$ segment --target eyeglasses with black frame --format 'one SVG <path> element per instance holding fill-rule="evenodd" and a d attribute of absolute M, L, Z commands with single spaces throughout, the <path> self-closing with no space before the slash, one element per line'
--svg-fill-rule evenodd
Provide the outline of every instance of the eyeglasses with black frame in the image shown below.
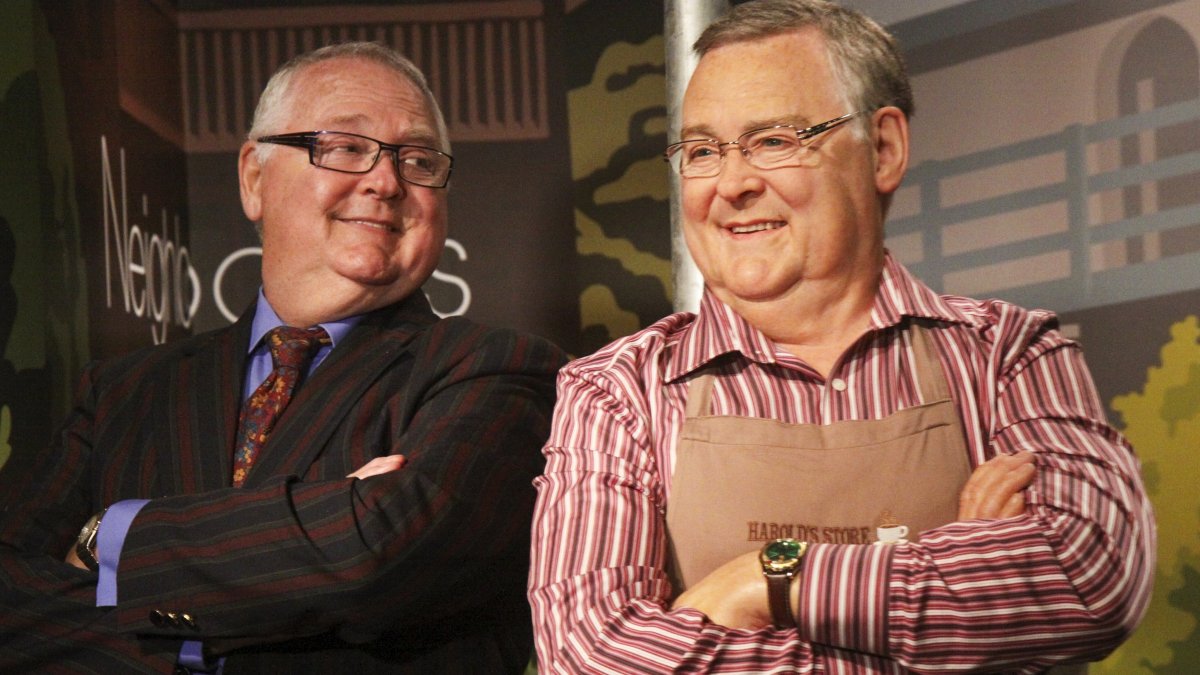
<path fill-rule="evenodd" d="M 664 158 L 679 175 L 688 178 L 712 177 L 720 173 L 727 146 L 737 146 L 743 156 L 752 166 L 762 169 L 803 166 L 815 153 L 806 152 L 817 136 L 831 130 L 868 111 L 863 110 L 846 114 L 810 127 L 798 129 L 793 125 L 778 125 L 747 131 L 732 141 L 722 142 L 715 139 L 702 139 L 686 140 L 669 145 L 664 152 Z"/>
<path fill-rule="evenodd" d="M 390 144 L 362 135 L 345 132 L 321 130 L 265 136 L 258 138 L 257 142 L 308 148 L 309 160 L 313 166 L 340 172 L 357 174 L 366 173 L 374 168 L 384 150 L 392 151 L 393 164 L 401 180 L 415 185 L 433 188 L 444 188 L 447 184 L 452 170 L 453 158 L 449 155 L 433 148 L 418 145 Z"/>

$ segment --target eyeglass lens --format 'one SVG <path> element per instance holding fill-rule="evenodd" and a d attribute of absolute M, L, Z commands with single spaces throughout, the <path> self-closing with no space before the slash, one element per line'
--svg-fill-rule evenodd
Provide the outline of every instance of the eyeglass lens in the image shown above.
<path fill-rule="evenodd" d="M 803 166 L 806 160 L 813 156 L 810 146 L 815 137 L 840 125 L 859 113 L 853 113 L 798 131 L 794 125 L 781 125 L 745 132 L 734 141 L 722 143 L 711 139 L 679 142 L 668 149 L 667 158 L 673 168 L 685 177 L 708 177 L 717 175 L 720 171 L 726 146 L 736 146 L 751 165 L 761 169 L 771 169 L 789 166 Z"/>
<path fill-rule="evenodd" d="M 376 140 L 351 134 L 325 133 L 316 136 L 313 141 L 312 152 L 312 161 L 317 166 L 344 172 L 365 173 L 373 168 L 385 148 Z M 401 177 L 407 181 L 420 185 L 439 186 L 444 184 L 450 165 L 449 157 L 433 150 L 414 146 L 386 146 L 395 156 L 395 166 Z"/>
<path fill-rule="evenodd" d="M 764 169 L 781 167 L 794 160 L 804 147 L 792 126 L 755 131 L 741 136 L 734 142 L 749 162 L 754 166 Z M 685 175 L 712 175 L 719 172 L 721 163 L 721 151 L 720 144 L 710 141 L 698 141 L 685 145 L 680 151 L 680 171 Z"/>

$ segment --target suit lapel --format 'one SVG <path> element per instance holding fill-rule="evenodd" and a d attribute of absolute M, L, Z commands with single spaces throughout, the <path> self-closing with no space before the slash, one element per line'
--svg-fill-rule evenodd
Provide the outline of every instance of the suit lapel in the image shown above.
<path fill-rule="evenodd" d="M 167 431 L 159 439 L 160 447 L 170 447 L 169 453 L 157 453 L 160 458 L 159 479 L 163 486 L 172 485 L 174 493 L 190 494 L 230 486 L 232 473 L 232 450 L 237 426 L 249 335 L 254 310 L 253 306 L 232 326 L 200 337 L 171 370 L 171 381 L 164 392 L 161 428 Z"/>
<path fill-rule="evenodd" d="M 357 407 L 359 398 L 407 352 L 409 343 L 424 328 L 437 320 L 423 294 L 418 292 L 400 303 L 366 315 L 334 349 L 299 390 L 277 423 L 249 474 L 244 486 L 254 487 L 278 475 L 302 476 L 319 456 L 342 421 Z"/>

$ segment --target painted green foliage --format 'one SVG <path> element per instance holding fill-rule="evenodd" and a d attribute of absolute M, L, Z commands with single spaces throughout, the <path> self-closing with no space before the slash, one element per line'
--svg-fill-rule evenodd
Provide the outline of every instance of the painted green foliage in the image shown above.
<path fill-rule="evenodd" d="M 1161 349 L 1161 365 L 1149 369 L 1143 390 L 1115 398 L 1111 406 L 1126 419 L 1126 434 L 1139 454 L 1158 525 L 1158 559 L 1151 605 L 1138 631 L 1109 659 L 1093 667 L 1093 673 L 1194 673 L 1200 661 L 1200 488 L 1197 484 L 1200 446 L 1200 321 L 1195 315 L 1173 324 L 1170 341 Z"/>
<path fill-rule="evenodd" d="M 37 1 L 0 3 L 0 99 L 0 128 L 6 140 L 0 147 L 0 283 L 0 468 L 25 462 L 46 443 L 51 425 L 65 415 L 74 381 L 87 358 L 88 331 L 85 300 L 87 290 L 81 248 L 80 220 L 75 195 L 75 180 L 66 109 L 54 41 Z"/>
<path fill-rule="evenodd" d="M 614 0 L 592 0 L 571 13 L 568 30 L 578 26 L 570 53 L 568 106 L 575 201 L 576 240 L 579 263 L 580 310 L 583 354 L 650 324 L 670 312 L 670 221 L 668 195 L 668 170 L 660 155 L 667 142 L 666 128 L 664 42 L 661 33 L 662 9 L 653 3 L 627 3 Z"/>

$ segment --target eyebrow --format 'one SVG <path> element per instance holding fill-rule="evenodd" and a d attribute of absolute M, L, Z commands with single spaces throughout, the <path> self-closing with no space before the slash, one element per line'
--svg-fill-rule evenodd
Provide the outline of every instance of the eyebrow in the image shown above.
<path fill-rule="evenodd" d="M 367 115 L 357 114 L 337 115 L 328 119 L 328 123 L 323 126 L 324 130 L 335 131 L 345 131 L 358 134 L 362 129 L 362 125 L 371 120 Z M 435 149 L 441 147 L 437 136 L 432 130 L 421 127 L 412 127 L 404 134 L 402 139 L 398 144 L 405 145 L 409 144 L 426 145 Z"/>
<path fill-rule="evenodd" d="M 742 125 L 738 135 L 749 131 L 783 125 L 791 125 L 799 129 L 803 129 L 812 125 L 808 118 L 802 115 L 788 115 L 779 117 L 750 120 Z M 681 130 L 681 138 L 695 138 L 716 139 L 717 135 L 713 129 L 706 125 L 693 125 Z"/>

